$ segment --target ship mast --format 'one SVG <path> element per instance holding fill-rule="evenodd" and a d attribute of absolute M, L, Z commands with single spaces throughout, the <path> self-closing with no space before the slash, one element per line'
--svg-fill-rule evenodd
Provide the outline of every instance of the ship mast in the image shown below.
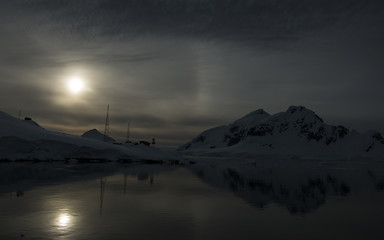
<path fill-rule="evenodd" d="M 103 140 L 106 141 L 107 141 L 109 134 L 109 105 L 107 105 L 107 111 L 105 125 L 104 136 Z"/>

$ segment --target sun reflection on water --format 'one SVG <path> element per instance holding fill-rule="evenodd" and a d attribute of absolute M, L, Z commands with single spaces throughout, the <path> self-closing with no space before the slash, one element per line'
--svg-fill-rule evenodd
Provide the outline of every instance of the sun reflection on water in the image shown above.
<path fill-rule="evenodd" d="M 71 216 L 67 213 L 60 213 L 56 219 L 56 225 L 61 228 L 66 228 L 70 226 L 71 224 Z"/>

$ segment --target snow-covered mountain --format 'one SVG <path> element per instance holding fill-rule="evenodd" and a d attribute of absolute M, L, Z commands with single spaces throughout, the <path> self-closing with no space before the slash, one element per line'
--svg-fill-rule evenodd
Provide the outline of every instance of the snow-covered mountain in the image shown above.
<path fill-rule="evenodd" d="M 103 141 L 107 142 L 112 143 L 116 142 L 116 140 L 108 136 L 103 136 L 105 135 L 101 133 L 96 129 L 92 129 L 82 134 L 81 137 L 83 137 L 96 140 Z"/>
<path fill-rule="evenodd" d="M 342 126 L 334 126 L 327 124 L 317 115 L 312 111 L 302 106 L 290 106 L 286 111 L 272 115 L 261 109 L 255 111 L 248 114 L 242 118 L 228 125 L 213 128 L 205 131 L 196 137 L 191 141 L 181 146 L 178 150 L 190 154 L 228 154 L 232 153 L 241 154 L 257 154 L 262 155 L 266 154 L 270 155 L 276 154 L 280 156 L 320 158 L 349 157 L 384 157 L 384 139 L 380 133 L 375 131 L 371 131 L 363 134 L 348 129 Z"/>
<path fill-rule="evenodd" d="M 31 120 L 21 120 L 0 111 L 0 160 L 61 160 L 74 158 L 75 159 L 95 159 L 116 160 L 120 159 L 127 160 L 159 160 L 163 161 L 172 160 L 178 160 L 177 156 L 167 152 L 162 151 L 158 149 L 139 146 L 129 145 L 120 146 L 105 142 L 78 136 L 46 130 Z"/>

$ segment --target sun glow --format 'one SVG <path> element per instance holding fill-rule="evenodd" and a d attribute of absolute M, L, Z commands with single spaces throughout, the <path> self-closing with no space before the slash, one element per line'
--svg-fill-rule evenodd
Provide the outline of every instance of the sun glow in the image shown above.
<path fill-rule="evenodd" d="M 60 227 L 68 227 L 71 221 L 71 220 L 70 216 L 66 213 L 63 213 L 59 215 L 56 221 L 57 221 L 57 225 Z"/>
<path fill-rule="evenodd" d="M 69 80 L 68 84 L 68 88 L 71 93 L 76 94 L 80 93 L 84 88 L 84 84 L 82 79 L 78 77 L 73 77 Z"/>

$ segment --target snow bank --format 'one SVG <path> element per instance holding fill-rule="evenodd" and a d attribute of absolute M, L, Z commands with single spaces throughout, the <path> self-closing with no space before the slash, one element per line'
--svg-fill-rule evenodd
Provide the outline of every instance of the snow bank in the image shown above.
<path fill-rule="evenodd" d="M 126 145 L 126 146 L 115 145 L 110 143 L 84 137 L 77 136 L 46 130 L 31 120 L 20 120 L 0 111 L 0 160 L 54 160 L 77 159 L 91 159 L 114 160 L 153 160 L 157 161 L 178 160 L 179 156 L 150 147 Z"/>

